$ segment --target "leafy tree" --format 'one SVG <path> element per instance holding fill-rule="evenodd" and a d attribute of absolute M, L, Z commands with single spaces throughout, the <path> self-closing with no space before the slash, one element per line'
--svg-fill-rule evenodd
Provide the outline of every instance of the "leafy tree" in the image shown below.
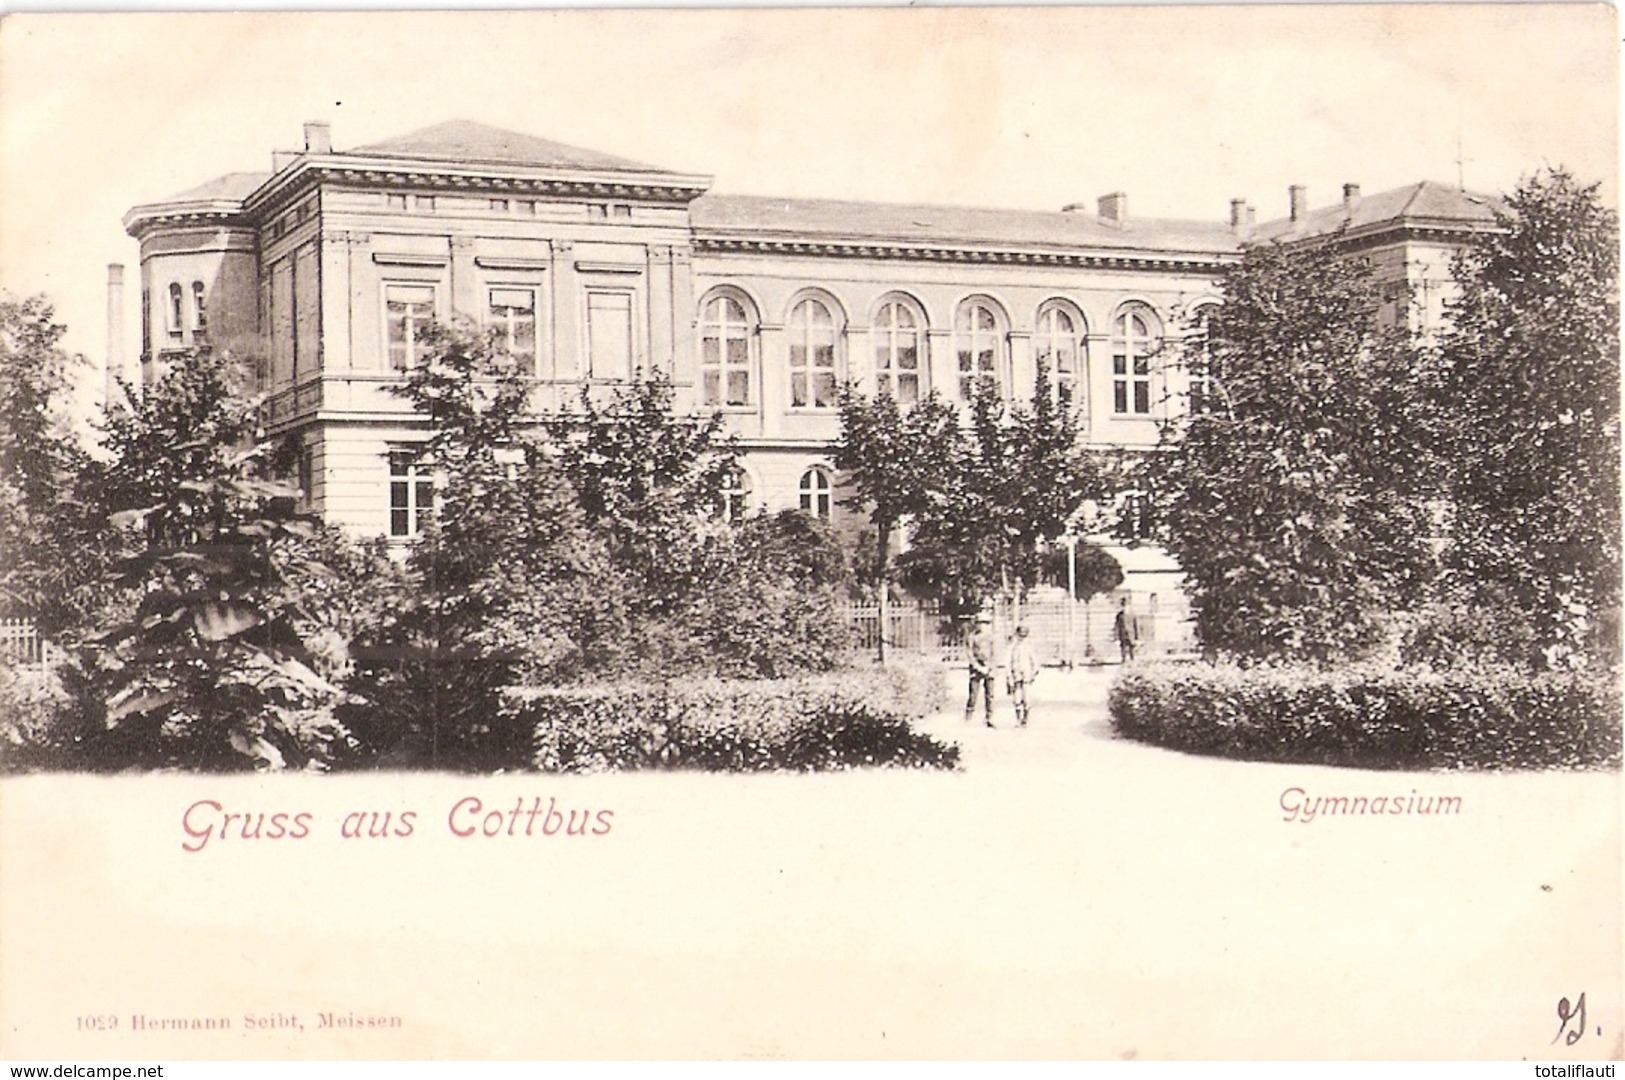
<path fill-rule="evenodd" d="M 1079 542 L 1076 547 L 1075 581 L 1076 587 L 1075 599 L 1086 600 L 1093 596 L 1109 592 L 1119 587 L 1124 582 L 1124 573 L 1120 564 L 1104 549 L 1092 543 Z M 1054 547 L 1043 556 L 1042 576 L 1048 583 L 1065 587 L 1074 568 L 1069 567 L 1070 555 L 1065 547 Z"/>
<path fill-rule="evenodd" d="M 1476 605 L 1517 612 L 1533 628 L 1533 660 L 1552 646 L 1574 646 L 1583 623 L 1617 627 L 1621 570 L 1618 218 L 1599 202 L 1597 185 L 1583 186 L 1560 167 L 1526 179 L 1496 215 L 1500 229 L 1463 253 L 1454 268 L 1460 295 L 1447 305 L 1451 325 L 1441 343 L 1440 413 L 1452 419 L 1444 435 L 1450 454 L 1451 541 L 1445 555 L 1452 585 Z M 1592 642 L 1611 653 L 1616 642 Z"/>
<path fill-rule="evenodd" d="M 722 434 L 722 414 L 680 416 L 673 408 L 674 390 L 668 378 L 660 374 L 617 391 L 603 404 L 584 390 L 578 407 L 543 418 L 561 469 L 578 494 L 586 525 L 606 538 L 615 564 L 630 575 L 638 611 L 646 617 L 663 618 L 691 600 L 696 583 L 706 577 L 708 553 L 699 522 L 715 514 L 724 482 L 737 468 L 736 441 Z"/>
<path fill-rule="evenodd" d="M 308 547 L 318 528 L 294 513 L 296 490 L 276 480 L 244 371 L 227 356 L 204 351 L 178 359 L 130 407 L 109 417 L 104 442 L 112 460 L 100 477 L 107 514 L 122 546 L 113 595 L 100 616 L 108 628 L 79 647 L 85 685 L 105 719 L 105 730 L 86 738 L 86 759 L 101 766 L 180 764 L 201 768 L 292 767 L 324 764 L 348 739 L 333 713 L 344 694 L 316 669 L 335 666 L 343 645 L 319 634 L 321 619 L 307 588 L 312 579 L 330 576 Z"/>
<path fill-rule="evenodd" d="M 437 325 L 428 329 L 426 354 L 397 389 L 429 422 L 429 436 L 418 453 L 437 478 L 437 505 L 407 560 L 411 578 L 369 646 L 368 695 L 381 703 L 389 728 L 372 734 L 385 752 L 407 760 L 426 757 L 432 764 L 472 765 L 507 755 L 493 726 L 500 690 L 523 681 L 556 681 L 586 661 L 603 640 L 619 638 L 614 578 L 606 573 L 605 546 L 590 534 L 574 488 L 548 445 L 535 437 L 524 368 L 491 337 L 462 326 Z"/>
<path fill-rule="evenodd" d="M 98 600 L 97 579 L 106 566 L 106 545 L 93 508 L 84 498 L 93 491 L 92 463 L 70 428 L 65 408 L 72 391 L 72 371 L 84 363 L 82 357 L 67 354 L 59 345 L 66 328 L 55 322 L 52 305 L 43 297 L 19 298 L 0 296 L 0 616 L 32 619 L 41 633 L 52 638 L 81 625 Z"/>
<path fill-rule="evenodd" d="M 975 608 L 990 591 L 1021 598 L 1040 578 L 1044 551 L 1066 532 L 1086 499 L 1101 492 L 1101 467 L 1084 448 L 1078 417 L 1068 388 L 1053 389 L 1046 364 L 1040 362 L 1031 401 L 1008 408 L 994 383 L 985 379 L 973 390 L 968 430 L 933 496 L 917 517 L 913 536 L 916 546 L 909 559 L 909 577 L 917 584 L 930 583 L 956 607 Z"/>
<path fill-rule="evenodd" d="M 1200 639 L 1206 648 L 1247 657 L 1285 656 L 1324 660 L 1375 637 L 1385 610 L 1417 603 L 1431 579 L 1426 499 L 1432 474 L 1426 404 L 1411 345 L 1403 332 L 1380 329 L 1377 316 L 1382 297 L 1368 267 L 1339 250 L 1335 240 L 1323 244 L 1251 247 L 1222 283 L 1225 302 L 1210 318 L 1207 339 L 1199 344 L 1211 388 L 1206 407 L 1165 426 L 1160 449 L 1142 458 L 1138 484 L 1151 494 L 1153 529 L 1185 571 Z"/>
<path fill-rule="evenodd" d="M 839 401 L 841 430 L 832 452 L 834 466 L 846 473 L 855 492 L 847 504 L 867 511 L 875 532 L 873 579 L 876 583 L 882 627 L 887 624 L 891 538 L 906 519 L 925 510 L 943 476 L 943 464 L 958 455 L 959 434 L 956 413 L 934 393 L 905 412 L 885 386 L 873 399 L 862 396 L 850 382 L 843 387 Z M 879 635 L 879 659 L 885 659 L 885 634 Z"/>

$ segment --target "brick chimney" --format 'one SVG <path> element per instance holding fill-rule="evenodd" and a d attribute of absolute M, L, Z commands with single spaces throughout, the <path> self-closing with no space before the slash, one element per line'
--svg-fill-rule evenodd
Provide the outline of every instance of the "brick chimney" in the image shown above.
<path fill-rule="evenodd" d="M 1351 218 L 1358 208 L 1361 198 L 1361 189 L 1359 184 L 1346 182 L 1343 186 L 1343 199 L 1345 215 Z"/>
<path fill-rule="evenodd" d="M 1127 219 L 1127 195 L 1122 192 L 1114 192 L 1099 197 L 1097 201 L 1097 215 L 1101 220 L 1115 224 L 1124 224 Z"/>
<path fill-rule="evenodd" d="M 1233 233 L 1238 236 L 1245 236 L 1249 226 L 1246 200 L 1242 198 L 1235 198 L 1230 201 L 1230 226 Z"/>
<path fill-rule="evenodd" d="M 1290 221 L 1297 223 L 1301 222 L 1306 218 L 1308 213 L 1307 192 L 1306 185 L 1291 185 L 1289 191 Z"/>
<path fill-rule="evenodd" d="M 332 154 L 331 124 L 326 121 L 309 121 L 303 125 L 305 145 L 305 152 L 312 154 Z"/>

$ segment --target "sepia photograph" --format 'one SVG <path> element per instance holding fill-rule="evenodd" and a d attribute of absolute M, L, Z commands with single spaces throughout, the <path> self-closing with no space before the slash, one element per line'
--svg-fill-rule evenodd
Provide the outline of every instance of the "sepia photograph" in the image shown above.
<path fill-rule="evenodd" d="M 1428 4 L 9 14 L 0 19 L 0 1060 L 579 1060 L 1599 1061 L 1625 1058 L 1625 827 L 1622 822 L 1618 15 L 1605 4 Z"/>

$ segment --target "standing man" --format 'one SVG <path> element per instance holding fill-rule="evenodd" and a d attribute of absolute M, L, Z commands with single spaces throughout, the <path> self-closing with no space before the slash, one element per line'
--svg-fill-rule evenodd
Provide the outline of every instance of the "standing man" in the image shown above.
<path fill-rule="evenodd" d="M 1121 661 L 1126 663 L 1135 659 L 1135 648 L 1139 638 L 1139 629 L 1137 616 L 1130 607 L 1130 598 L 1125 596 L 1122 600 L 1115 621 L 1115 634 L 1120 647 Z"/>
<path fill-rule="evenodd" d="M 969 685 L 965 711 L 965 721 L 969 722 L 973 715 L 978 689 L 982 691 L 984 704 L 984 722 L 987 727 L 993 727 L 992 714 L 993 673 L 995 661 L 995 641 L 991 626 L 991 617 L 984 613 L 977 616 L 974 631 L 967 642 L 969 657 Z"/>
<path fill-rule="evenodd" d="M 1007 690 L 1012 699 L 1019 726 L 1026 726 L 1029 714 L 1026 688 L 1036 679 L 1039 667 L 1028 640 L 1029 632 L 1025 624 L 1017 628 L 1009 650 L 1007 662 Z"/>

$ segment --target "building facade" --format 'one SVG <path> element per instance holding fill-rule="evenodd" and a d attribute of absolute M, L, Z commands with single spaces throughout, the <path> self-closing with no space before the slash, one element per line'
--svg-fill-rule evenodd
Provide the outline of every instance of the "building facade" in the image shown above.
<path fill-rule="evenodd" d="M 307 124 L 302 151 L 274 155 L 272 172 L 229 174 L 176 197 L 131 208 L 123 223 L 141 245 L 142 371 L 200 344 L 258 358 L 273 434 L 293 434 L 301 447 L 301 479 L 312 509 L 356 534 L 410 538 L 433 492 L 408 452 L 426 433 L 407 402 L 388 391 L 420 354 L 426 324 L 459 317 L 493 330 L 534 372 L 542 405 L 571 404 L 585 388 L 613 388 L 655 371 L 672 378 L 681 410 L 721 411 L 744 449 L 741 499 L 750 505 L 838 514 L 828 448 L 838 431 L 836 388 L 849 379 L 869 393 L 883 386 L 905 403 L 934 391 L 963 403 L 975 379 L 991 377 L 1012 401 L 1030 397 L 1040 361 L 1070 386 L 1089 442 L 1100 447 L 1148 446 L 1191 390 L 1168 345 L 1201 330 L 1203 307 L 1219 302 L 1216 279 L 1249 242 L 1336 239 L 1370 260 L 1392 291 L 1392 318 L 1436 325 L 1453 250 L 1494 221 L 1490 201 L 1427 182 L 1365 198 L 1350 184 L 1340 204 L 1311 211 L 1302 188 L 1291 189 L 1288 217 L 1259 224 L 1241 199 L 1210 222 L 1131 218 L 1123 193 L 1049 212 L 860 203 L 710 194 L 711 178 L 673 172 L 460 120 L 360 148 L 335 152 L 327 124 Z"/>

